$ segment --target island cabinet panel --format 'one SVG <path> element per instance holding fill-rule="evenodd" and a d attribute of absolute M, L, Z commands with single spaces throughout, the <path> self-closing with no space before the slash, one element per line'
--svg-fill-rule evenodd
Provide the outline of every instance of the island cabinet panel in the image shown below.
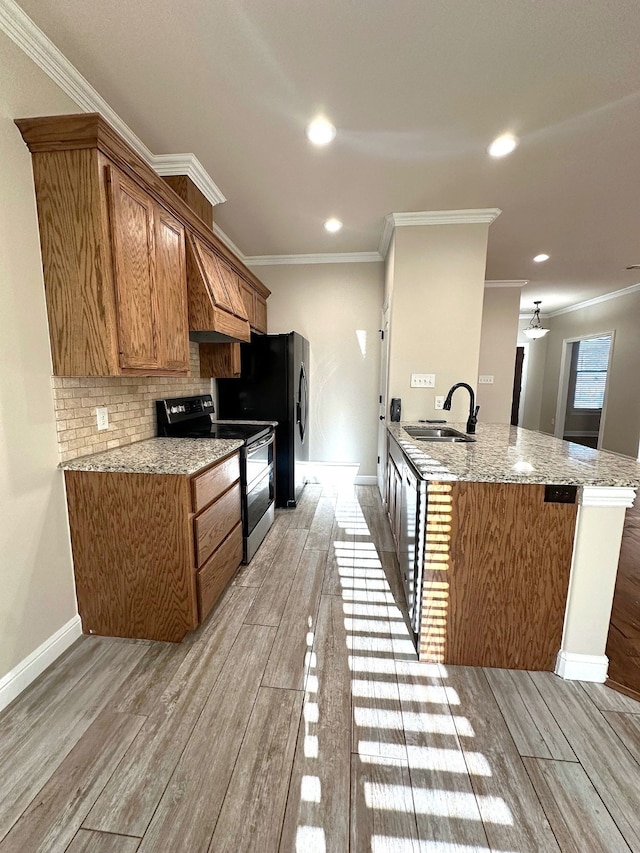
<path fill-rule="evenodd" d="M 534 670 L 553 670 L 561 642 L 572 556 L 577 508 L 576 504 L 546 503 L 544 485 L 467 482 L 456 481 L 449 483 L 429 483 L 419 658 L 452 664 Z"/>
<path fill-rule="evenodd" d="M 178 642 L 207 615 L 242 560 L 242 538 L 239 482 L 239 456 L 236 451 L 196 477 L 168 474 L 65 471 L 78 608 L 84 632 L 102 635 Z"/>

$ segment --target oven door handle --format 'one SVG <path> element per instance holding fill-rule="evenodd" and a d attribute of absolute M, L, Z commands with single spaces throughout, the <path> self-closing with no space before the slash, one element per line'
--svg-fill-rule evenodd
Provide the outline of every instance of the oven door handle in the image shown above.
<path fill-rule="evenodd" d="M 257 443 L 251 445 L 247 447 L 247 456 L 251 456 L 255 452 L 271 444 L 273 444 L 274 440 L 274 435 L 272 435 Z"/>

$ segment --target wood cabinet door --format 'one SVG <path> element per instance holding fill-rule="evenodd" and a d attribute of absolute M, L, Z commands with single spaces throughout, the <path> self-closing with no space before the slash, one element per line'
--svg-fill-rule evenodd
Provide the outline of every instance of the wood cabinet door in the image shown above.
<path fill-rule="evenodd" d="M 259 294 L 256 293 L 255 304 L 255 321 L 254 325 L 256 330 L 263 333 L 267 334 L 267 304 L 266 299 Z"/>
<path fill-rule="evenodd" d="M 255 309 L 256 295 L 254 289 L 242 279 L 238 277 L 238 282 L 240 294 L 243 302 L 247 317 L 251 326 L 255 327 L 256 323 L 255 322 L 256 313 Z"/>
<path fill-rule="evenodd" d="M 110 187 L 110 221 L 117 309 L 119 356 L 121 368 L 146 369 L 157 368 L 159 364 L 158 327 L 158 307 L 154 282 L 154 253 L 153 202 L 141 188 L 113 167 L 107 167 Z"/>
<path fill-rule="evenodd" d="M 241 374 L 241 358 L 240 343 L 204 343 L 199 346 L 200 356 L 200 378 L 238 378 Z"/>
<path fill-rule="evenodd" d="M 165 369 L 188 372 L 189 367 L 189 357 L 185 246 L 185 234 L 184 227 L 162 207 L 155 205 L 155 283 L 159 313 L 159 324 L 158 335 L 160 342 L 160 364 Z"/>

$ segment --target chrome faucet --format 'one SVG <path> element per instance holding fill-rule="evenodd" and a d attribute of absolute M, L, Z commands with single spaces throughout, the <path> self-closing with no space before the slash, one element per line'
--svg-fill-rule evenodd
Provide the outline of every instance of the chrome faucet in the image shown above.
<path fill-rule="evenodd" d="M 446 397 L 443 408 L 445 410 L 450 412 L 453 393 L 460 387 L 466 388 L 469 392 L 470 396 L 470 406 L 469 417 L 467 421 L 466 428 L 467 434 L 475 434 L 476 431 L 477 417 L 480 406 L 475 406 L 475 395 L 471 386 L 464 382 L 460 382 L 451 387 Z"/>

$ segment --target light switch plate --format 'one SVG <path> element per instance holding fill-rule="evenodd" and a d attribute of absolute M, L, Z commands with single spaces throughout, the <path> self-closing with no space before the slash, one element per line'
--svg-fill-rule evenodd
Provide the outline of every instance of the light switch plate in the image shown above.
<path fill-rule="evenodd" d="M 478 383 L 481 384 L 494 384 L 494 376 L 492 375 L 480 375 L 478 379 Z"/>
<path fill-rule="evenodd" d="M 96 412 L 97 430 L 105 430 L 109 428 L 108 407 L 96 407 L 95 412 Z"/>
<path fill-rule="evenodd" d="M 443 396 L 436 395 L 434 398 L 434 406 L 435 410 L 443 410 L 445 397 Z"/>
<path fill-rule="evenodd" d="M 412 373 L 411 378 L 410 387 L 415 388 L 435 388 L 435 374 L 424 374 Z"/>

